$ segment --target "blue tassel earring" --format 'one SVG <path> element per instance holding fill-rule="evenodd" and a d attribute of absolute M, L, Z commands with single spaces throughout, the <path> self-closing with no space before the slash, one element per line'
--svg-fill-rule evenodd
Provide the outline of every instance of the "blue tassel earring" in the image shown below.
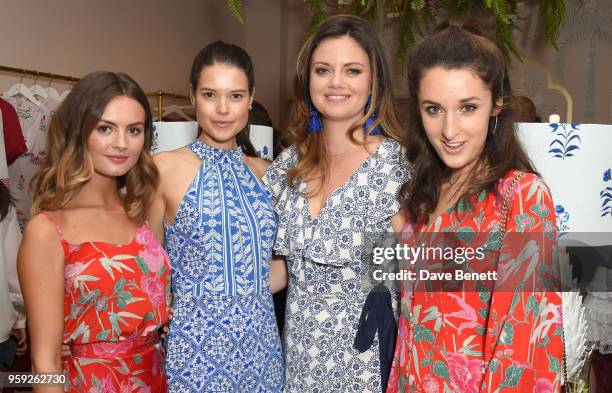
<path fill-rule="evenodd" d="M 321 131 L 323 127 L 322 128 L 322 123 L 321 118 L 319 113 L 314 107 L 311 102 L 310 104 L 309 102 L 309 114 L 307 131 L 313 133 L 317 133 Z"/>
<path fill-rule="evenodd" d="M 364 132 L 367 132 L 377 119 L 376 112 L 374 112 L 366 121 L 364 125 Z M 379 125 L 378 125 L 372 129 L 369 134 L 370 135 L 377 135 L 381 134 L 381 130 Z M 364 113 L 367 113 L 369 109 L 371 102 L 371 95 L 370 95 L 366 104 Z"/>

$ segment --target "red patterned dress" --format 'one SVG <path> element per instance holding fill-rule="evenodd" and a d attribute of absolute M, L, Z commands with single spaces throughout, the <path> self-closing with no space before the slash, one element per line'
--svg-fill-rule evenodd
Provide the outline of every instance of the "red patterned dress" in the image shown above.
<path fill-rule="evenodd" d="M 62 359 L 64 369 L 67 373 L 66 391 L 94 393 L 153 392 L 166 392 L 166 378 L 163 362 L 163 352 L 158 331 L 168 320 L 166 307 L 170 290 L 170 269 L 168 256 L 146 224 L 138 228 L 135 236 L 129 244 L 119 245 L 95 241 L 75 245 L 65 241 L 62 230 L 56 225 L 65 255 L 65 282 L 63 343 L 70 347 L 71 355 Z M 52 221 L 50 215 L 44 214 Z"/>
<path fill-rule="evenodd" d="M 393 365 L 387 392 L 464 393 L 491 392 L 551 393 L 559 391 L 561 383 L 562 335 L 561 300 L 559 292 L 533 286 L 529 282 L 534 272 L 553 277 L 552 252 L 555 236 L 555 213 L 550 193 L 546 185 L 534 174 L 526 174 L 515 186 L 509 203 L 507 230 L 501 252 L 496 237 L 499 233 L 503 196 L 515 177 L 517 171 L 510 171 L 497 185 L 497 193 L 485 192 L 471 199 L 469 204 L 459 204 L 441 215 L 428 226 L 417 226 L 413 232 L 410 223 L 404 230 L 404 236 L 410 236 L 406 243 L 428 236 L 443 236 L 443 233 L 460 234 L 473 240 L 497 244 L 497 249 L 491 252 L 495 257 L 491 259 L 499 277 L 488 287 L 472 284 L 471 290 L 449 291 L 424 289 L 423 282 L 406 280 L 402 282 L 399 330 Z"/>

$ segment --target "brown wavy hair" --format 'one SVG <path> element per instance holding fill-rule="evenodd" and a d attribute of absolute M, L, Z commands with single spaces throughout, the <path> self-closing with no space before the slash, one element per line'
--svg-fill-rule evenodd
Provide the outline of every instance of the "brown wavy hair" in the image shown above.
<path fill-rule="evenodd" d="M 310 98 L 309 91 L 310 69 L 313 52 L 323 40 L 346 36 L 351 37 L 365 50 L 369 58 L 372 77 L 371 86 L 371 103 L 369 109 L 360 120 L 347 130 L 347 134 L 354 143 L 359 143 L 352 134 L 358 129 L 363 127 L 369 117 L 376 111 L 377 119 L 371 126 L 368 132 L 379 125 L 383 135 L 401 141 L 403 132 L 395 112 L 391 83 L 391 78 L 383 47 L 376 32 L 366 20 L 355 16 L 339 15 L 330 18 L 323 22 L 312 36 L 306 41 L 299 54 L 297 62 L 296 95 L 289 121 L 288 132 L 288 142 L 296 145 L 300 159 L 298 164 L 288 172 L 288 180 L 291 187 L 297 187 L 296 179 L 311 176 L 314 170 L 321 173 L 322 180 L 321 185 L 326 182 L 329 171 L 329 157 L 322 132 L 316 133 L 308 132 L 307 128 Z"/>
<path fill-rule="evenodd" d="M 472 70 L 488 87 L 491 91 L 493 107 L 501 96 L 503 103 L 502 109 L 498 114 L 496 133 L 488 132 L 483 151 L 465 181 L 466 191 L 459 197 L 458 202 L 468 202 L 470 197 L 478 194 L 483 190 L 495 192 L 495 184 L 511 169 L 519 169 L 526 172 L 536 173 L 527 155 L 519 142 L 513 125 L 514 111 L 509 102 L 511 91 L 505 59 L 502 53 L 495 43 L 485 38 L 479 25 L 475 22 L 468 22 L 462 27 L 446 24 L 439 27 L 436 33 L 424 39 L 413 50 L 410 56 L 408 68 L 409 96 L 408 114 L 410 127 L 406 147 L 406 158 L 413 163 L 413 174 L 411 180 L 405 184 L 400 192 L 400 202 L 414 223 L 426 219 L 434 211 L 440 196 L 441 185 L 450 178 L 450 170 L 440 158 L 427 138 L 420 114 L 418 96 L 421 81 L 425 73 L 436 66 L 449 70 L 464 69 Z M 495 118 L 491 116 L 488 129 L 493 130 Z"/>
<path fill-rule="evenodd" d="M 32 214 L 47 210 L 55 210 L 63 208 L 78 192 L 85 183 L 91 179 L 94 169 L 88 150 L 88 138 L 101 118 L 108 103 L 117 96 L 125 96 L 135 99 L 145 110 L 145 144 L 136 165 L 127 173 L 119 178 L 117 183 L 118 189 L 125 187 L 125 191 L 122 195 L 125 209 L 129 217 L 144 223 L 146 209 L 151 201 L 159 180 L 159 174 L 149 152 L 152 141 L 152 119 L 150 106 L 145 94 L 137 83 L 126 74 L 100 71 L 89 74 L 79 81 L 54 114 L 50 124 L 46 158 L 41 168 L 33 177 L 30 185 L 33 191 Z"/>

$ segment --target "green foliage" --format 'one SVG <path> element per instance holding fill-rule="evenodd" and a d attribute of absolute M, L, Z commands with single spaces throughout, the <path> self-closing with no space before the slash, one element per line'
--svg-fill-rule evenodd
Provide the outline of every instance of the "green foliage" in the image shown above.
<path fill-rule="evenodd" d="M 228 8 L 232 14 L 241 24 L 245 23 L 243 15 L 242 8 L 241 0 L 226 0 L 226 3 Z"/>
<path fill-rule="evenodd" d="M 373 21 L 376 26 L 383 26 L 383 21 L 378 20 L 381 14 L 376 11 L 384 6 L 387 18 L 399 18 L 400 32 L 397 53 L 398 61 L 403 62 L 409 50 L 419 38 L 431 32 L 432 28 L 443 21 L 442 16 L 453 21 L 458 21 L 468 18 L 472 15 L 488 14 L 496 18 L 496 38 L 500 47 L 507 57 L 514 55 L 520 59 L 512 34 L 514 30 L 518 29 L 517 23 L 520 19 L 518 12 L 517 0 L 304 0 L 312 14 L 310 21 L 309 31 L 313 31 L 327 16 L 326 9 L 360 16 Z M 542 0 L 538 8 L 544 24 L 544 42 L 558 49 L 555 43 L 559 36 L 561 29 L 567 18 L 565 0 Z M 228 0 L 228 4 L 240 2 Z"/>
<path fill-rule="evenodd" d="M 326 18 L 326 14 L 323 9 L 324 5 L 324 0 L 305 0 L 312 13 L 312 16 L 310 21 L 308 30 L 310 32 L 314 31 L 321 22 Z M 361 0 L 356 2 L 361 3 Z"/>
<path fill-rule="evenodd" d="M 562 25 L 566 22 L 567 18 L 566 9 L 564 0 L 545 0 L 541 2 L 540 11 L 543 15 L 544 19 L 544 39 L 546 43 L 554 47 L 558 50 L 556 43 L 560 33 Z"/>

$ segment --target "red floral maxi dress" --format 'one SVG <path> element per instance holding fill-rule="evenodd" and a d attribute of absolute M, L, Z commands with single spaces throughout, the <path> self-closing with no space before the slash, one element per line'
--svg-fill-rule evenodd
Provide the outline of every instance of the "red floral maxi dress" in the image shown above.
<path fill-rule="evenodd" d="M 424 289 L 425 281 L 402 281 L 401 306 L 397 344 L 387 392 L 464 393 L 490 392 L 553 393 L 561 389 L 562 336 L 561 297 L 557 290 L 546 290 L 529 282 L 534 272 L 546 277 L 543 282 L 553 283 L 552 251 L 555 238 L 555 214 L 550 193 L 546 185 L 534 174 L 526 174 L 515 186 L 509 203 L 507 230 L 501 252 L 496 237 L 499 233 L 503 196 L 515 177 L 517 171 L 510 171 L 497 185 L 497 193 L 483 192 L 465 205 L 461 204 L 442 214 L 427 227 L 417 226 L 412 234 L 412 225 L 406 225 L 403 236 L 421 242 L 424 236 L 444 236 L 449 234 L 474 240 L 480 235 L 485 245 L 489 242 L 497 244 L 493 265 L 498 274 L 497 280 L 488 282 L 490 286 L 472 283 L 471 290 L 451 291 Z"/>
<path fill-rule="evenodd" d="M 163 354 L 158 329 L 169 321 L 166 308 L 170 285 L 170 269 L 168 256 L 146 224 L 138 228 L 135 236 L 129 244 L 119 245 L 95 241 L 75 245 L 65 241 L 61 230 L 49 215 L 44 214 L 56 225 L 65 255 L 65 282 L 63 343 L 70 347 L 71 355 L 62 359 L 67 376 L 66 391 L 94 393 L 153 392 L 166 392 L 166 377 L 163 365 Z"/>

